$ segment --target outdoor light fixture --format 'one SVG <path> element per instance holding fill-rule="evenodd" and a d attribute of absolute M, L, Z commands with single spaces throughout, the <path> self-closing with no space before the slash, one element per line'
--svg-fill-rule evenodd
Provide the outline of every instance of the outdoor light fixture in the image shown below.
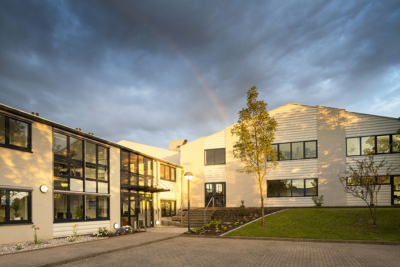
<path fill-rule="evenodd" d="M 119 223 L 114 223 L 114 228 L 117 229 L 119 225 L 117 224 Z"/>
<path fill-rule="evenodd" d="M 157 220 L 156 223 L 157 226 L 161 223 Z"/>
<path fill-rule="evenodd" d="M 41 185 L 40 188 L 40 190 L 42 193 L 46 193 L 48 191 L 48 187 L 45 185 Z"/>
<path fill-rule="evenodd" d="M 190 172 L 186 172 L 184 175 L 185 178 L 188 182 L 188 232 L 192 231 L 190 229 L 190 181 L 193 177 L 193 174 Z"/>

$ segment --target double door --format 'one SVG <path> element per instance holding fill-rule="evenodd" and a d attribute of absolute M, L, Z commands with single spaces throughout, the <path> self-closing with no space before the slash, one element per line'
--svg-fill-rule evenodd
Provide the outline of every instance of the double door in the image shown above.
<path fill-rule="evenodd" d="M 131 227 L 136 228 L 150 227 L 154 226 L 153 219 L 153 214 L 152 199 L 151 194 L 146 195 L 142 193 L 132 193 L 124 192 L 122 200 L 122 217 L 121 215 L 122 222 L 122 226 L 130 225 Z"/>

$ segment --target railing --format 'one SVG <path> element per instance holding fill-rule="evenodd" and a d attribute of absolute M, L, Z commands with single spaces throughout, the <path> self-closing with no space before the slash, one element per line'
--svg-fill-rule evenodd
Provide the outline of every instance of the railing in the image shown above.
<path fill-rule="evenodd" d="M 214 212 L 215 201 L 213 196 L 208 203 L 204 211 L 204 224 L 206 224 L 206 211 L 212 200 L 213 202 L 213 210 Z"/>

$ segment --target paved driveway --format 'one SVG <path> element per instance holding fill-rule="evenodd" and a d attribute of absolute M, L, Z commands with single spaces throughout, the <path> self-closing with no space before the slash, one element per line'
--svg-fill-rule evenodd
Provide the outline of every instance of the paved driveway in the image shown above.
<path fill-rule="evenodd" d="M 387 245 L 354 244 L 332 243 L 322 243 L 279 241 L 226 239 L 218 239 L 187 237 L 179 237 L 172 239 L 153 243 L 88 259 L 70 263 L 66 266 L 186 266 L 303 266 L 400 266 L 400 246 Z"/>

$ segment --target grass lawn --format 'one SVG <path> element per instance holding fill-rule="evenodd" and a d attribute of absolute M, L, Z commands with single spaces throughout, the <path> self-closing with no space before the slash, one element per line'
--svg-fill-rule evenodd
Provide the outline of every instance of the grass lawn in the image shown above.
<path fill-rule="evenodd" d="M 374 226 L 368 208 L 363 208 L 333 209 L 325 208 L 317 210 L 314 208 L 305 208 L 303 209 L 291 209 L 283 211 L 265 218 L 265 227 L 261 227 L 261 220 L 248 225 L 226 235 L 227 236 L 275 237 L 290 238 L 340 239 L 353 240 L 369 240 L 392 241 L 400 241 L 400 208 L 377 208 L 377 226 Z"/>

